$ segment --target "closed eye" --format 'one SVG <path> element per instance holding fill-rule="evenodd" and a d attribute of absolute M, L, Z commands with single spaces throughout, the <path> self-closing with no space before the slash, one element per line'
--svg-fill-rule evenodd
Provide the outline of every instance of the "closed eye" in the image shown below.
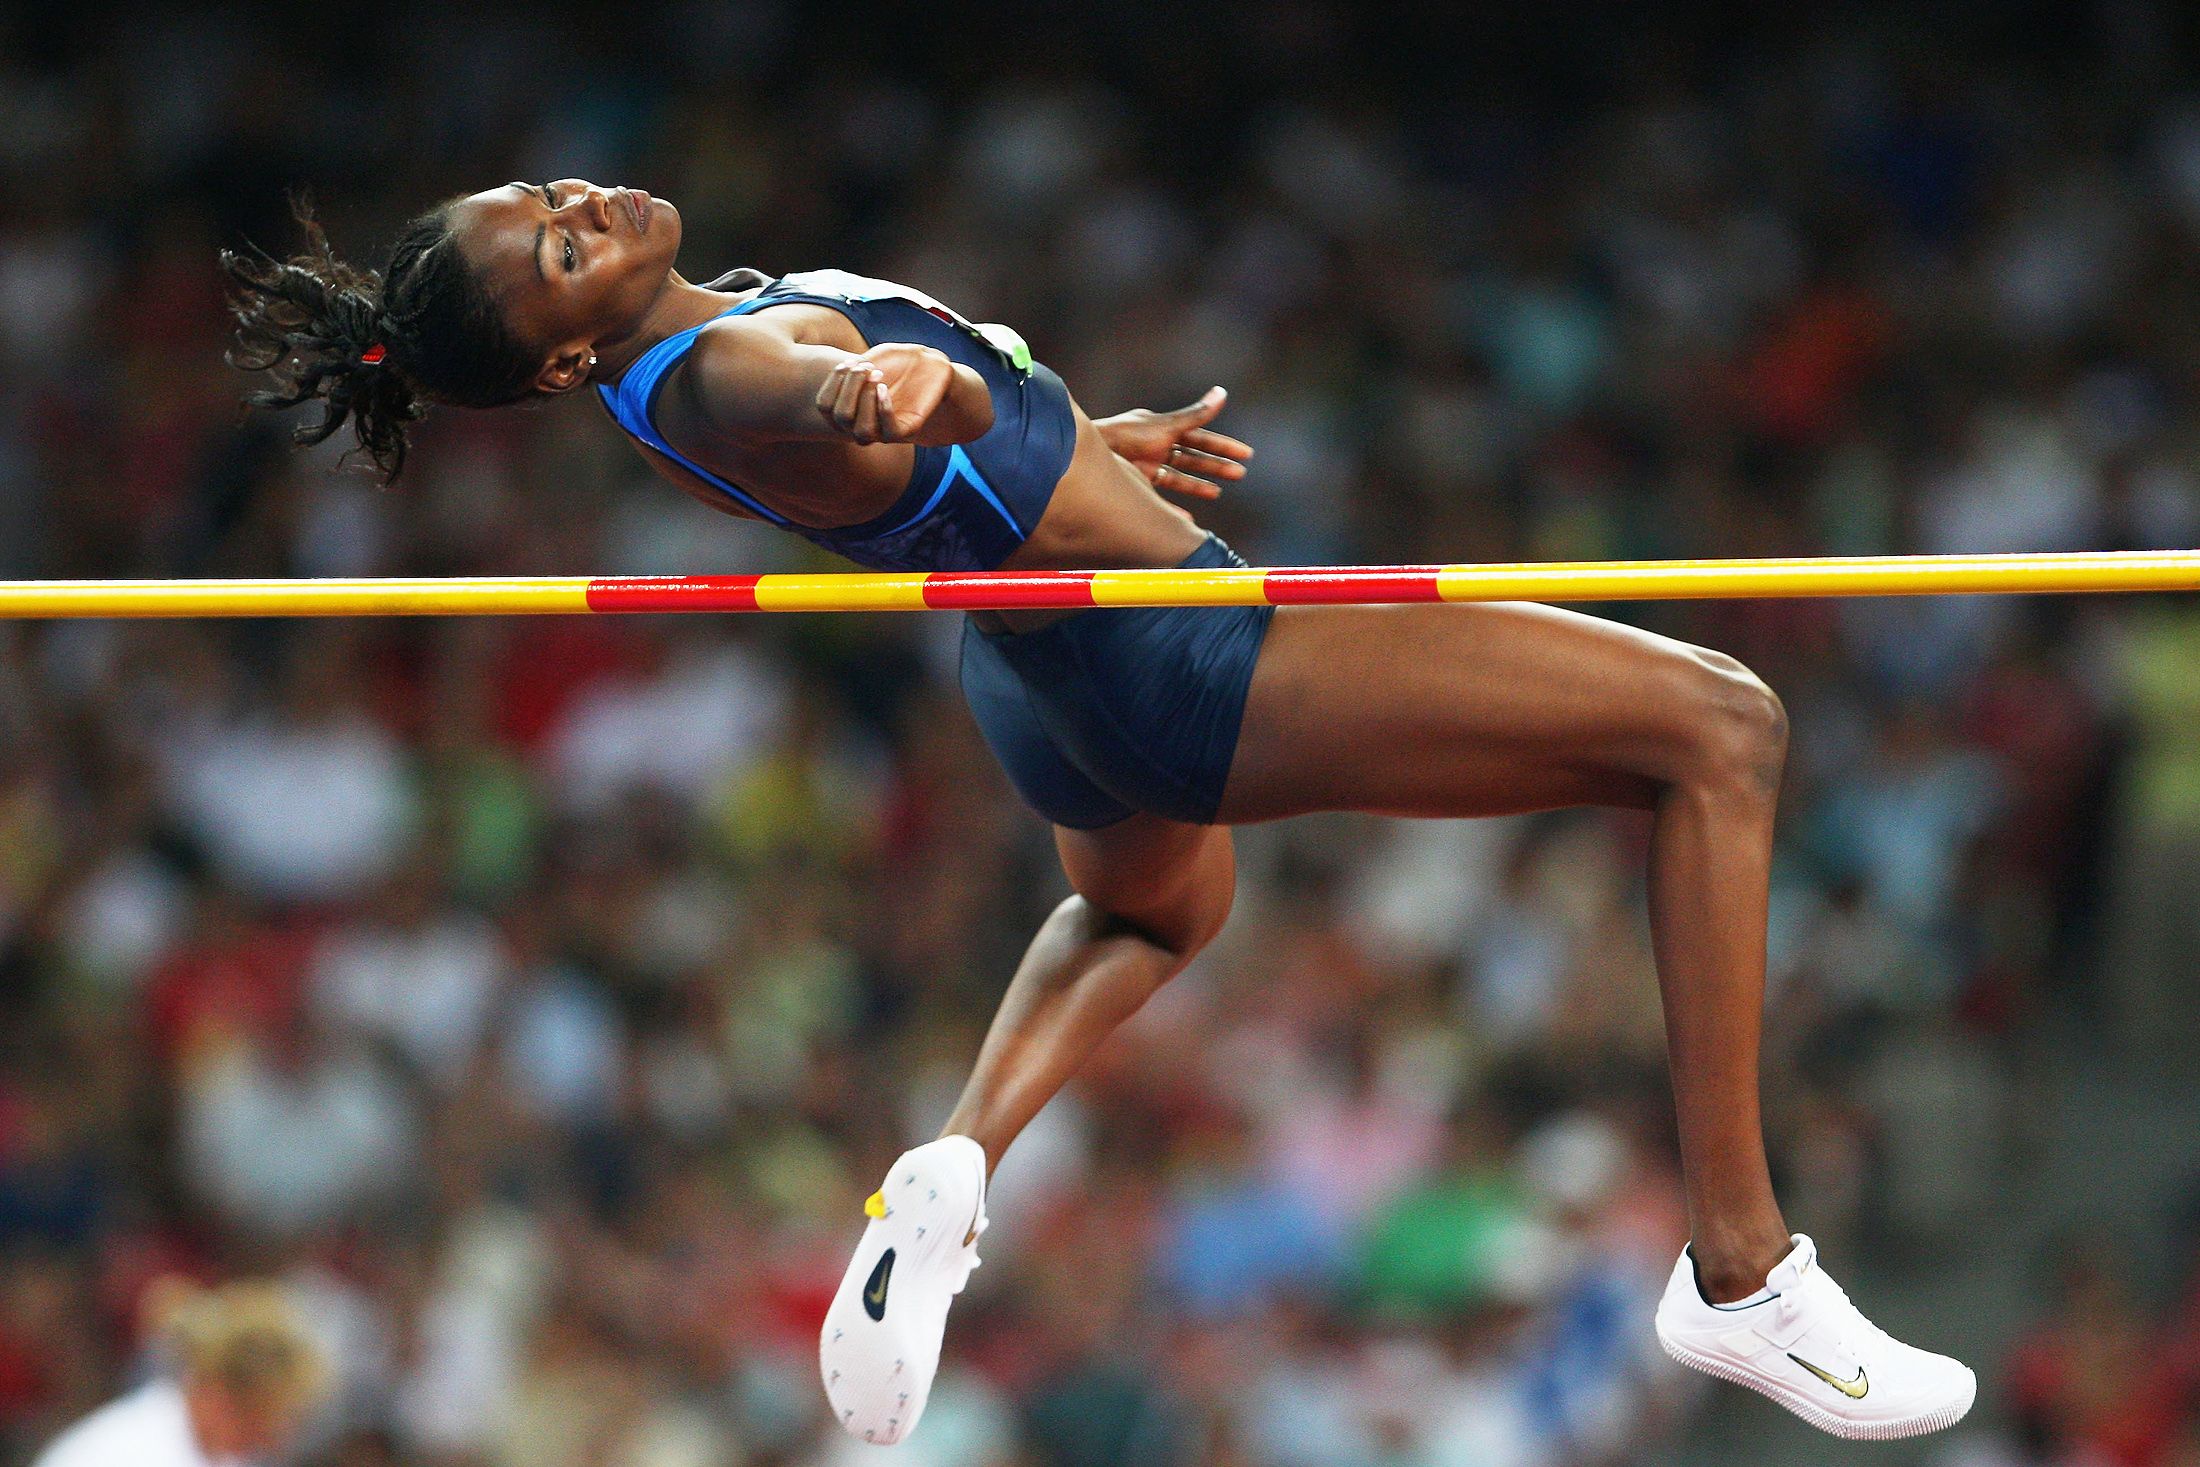
<path fill-rule="evenodd" d="M 577 252 L 569 233 L 563 241 L 562 263 L 565 270 L 570 273 L 577 268 Z M 558 207 L 558 200 L 555 188 L 547 183 L 539 187 L 539 192 L 546 206 L 554 210 Z"/>

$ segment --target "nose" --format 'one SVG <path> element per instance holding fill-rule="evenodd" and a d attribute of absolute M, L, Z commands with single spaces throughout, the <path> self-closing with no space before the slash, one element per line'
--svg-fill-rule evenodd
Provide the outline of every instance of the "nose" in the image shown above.
<path fill-rule="evenodd" d="M 574 210 L 596 230 L 607 231 L 611 228 L 613 217 L 608 190 L 581 179 L 560 180 L 556 187 L 565 197 L 561 200 L 560 211 Z"/>

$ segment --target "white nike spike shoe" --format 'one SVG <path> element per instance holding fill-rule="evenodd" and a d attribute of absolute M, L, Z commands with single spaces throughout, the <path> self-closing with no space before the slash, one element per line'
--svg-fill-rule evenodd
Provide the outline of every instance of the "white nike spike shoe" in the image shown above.
<path fill-rule="evenodd" d="M 1679 1363 L 1761 1393 L 1817 1428 L 1845 1439 L 1900 1439 L 1949 1427 L 1967 1415 L 1976 1395 L 1976 1377 L 1963 1363 L 1898 1342 L 1867 1319 L 1817 1263 L 1815 1243 L 1798 1233 L 1792 1250 L 1767 1276 L 1770 1297 L 1744 1307 L 1718 1308 L 1706 1302 L 1698 1286 L 1692 1256 L 1684 1249 L 1656 1313 L 1656 1331 L 1665 1351 Z"/>
<path fill-rule="evenodd" d="M 834 1416 L 850 1434 L 873 1445 L 894 1445 L 909 1435 L 924 1410 L 939 1361 L 949 1307 L 980 1262 L 974 1244 L 987 1225 L 984 1207 L 987 1162 L 980 1146 L 968 1137 L 949 1136 L 904 1153 L 865 1207 L 870 1222 L 829 1309 L 820 1338 L 821 1373 Z"/>

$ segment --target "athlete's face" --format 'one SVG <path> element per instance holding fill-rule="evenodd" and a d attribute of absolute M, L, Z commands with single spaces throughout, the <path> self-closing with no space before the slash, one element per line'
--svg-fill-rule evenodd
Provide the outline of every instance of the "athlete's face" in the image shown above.
<path fill-rule="evenodd" d="M 470 196 L 453 207 L 449 221 L 462 251 L 504 310 L 506 323 L 521 340 L 542 345 L 546 359 L 542 386 L 555 392 L 586 377 L 586 363 L 598 350 L 632 335 L 667 283 L 681 237 L 681 218 L 672 204 L 637 190 L 601 187 L 577 178 L 536 185 L 513 183 Z"/>

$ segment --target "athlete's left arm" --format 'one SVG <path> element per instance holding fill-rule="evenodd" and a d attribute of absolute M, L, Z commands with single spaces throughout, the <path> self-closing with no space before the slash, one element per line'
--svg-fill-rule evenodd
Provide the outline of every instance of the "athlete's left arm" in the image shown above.
<path fill-rule="evenodd" d="M 679 379 L 704 424 L 728 436 L 766 440 L 843 439 L 862 445 L 900 443 L 943 446 L 979 438 L 992 427 L 993 411 L 987 384 L 976 372 L 928 345 L 885 342 L 855 354 L 836 346 L 795 339 L 786 328 L 761 316 L 718 321 L 701 333 Z"/>
<path fill-rule="evenodd" d="M 1109 447 L 1158 489 L 1209 500 L 1220 497 L 1222 486 L 1217 480 L 1234 482 L 1245 477 L 1254 450 L 1246 443 L 1207 427 L 1226 405 L 1227 391 L 1217 385 L 1192 405 L 1167 413 L 1138 408 L 1107 418 L 1092 420 Z"/>

